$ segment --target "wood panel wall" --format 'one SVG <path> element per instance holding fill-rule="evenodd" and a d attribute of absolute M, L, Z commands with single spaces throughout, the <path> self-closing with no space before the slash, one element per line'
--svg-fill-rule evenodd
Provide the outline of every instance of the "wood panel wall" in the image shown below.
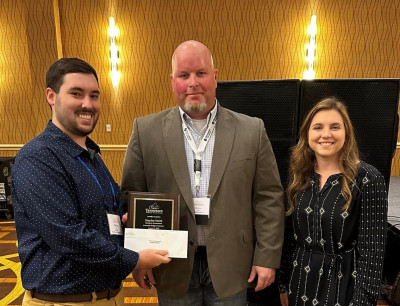
<path fill-rule="evenodd" d="M 102 105 L 102 114 L 92 138 L 101 145 L 112 145 L 110 150 L 103 150 L 103 156 L 115 179 L 120 181 L 124 152 L 112 146 L 126 145 L 129 139 L 134 118 L 162 110 L 175 105 L 169 80 L 171 55 L 176 47 L 183 41 L 191 39 L 202 41 L 211 49 L 220 80 L 288 79 L 292 78 L 301 79 L 306 66 L 305 49 L 308 40 L 307 29 L 312 14 L 316 14 L 318 27 L 315 69 L 317 78 L 395 78 L 400 76 L 400 1 L 396 0 L 335 0 L 325 1 L 309 0 L 136 0 L 0 0 L 0 150 L 0 155 L 7 156 L 15 154 L 19 146 L 10 149 L 10 145 L 24 144 L 42 131 L 50 117 L 50 111 L 44 96 L 46 71 L 50 64 L 58 58 L 58 47 L 64 57 L 80 57 L 93 65 L 99 73 Z M 113 88 L 110 79 L 108 20 L 109 15 L 114 16 L 120 33 L 116 40 L 119 47 L 121 80 L 118 88 Z M 391 175 L 400 175 L 400 152 L 396 152 Z M 110 133 L 105 132 L 105 124 L 111 124 L 112 129 Z M 59 19 L 54 15 L 54 11 L 59 12 Z M 61 31 L 57 36 L 56 27 Z"/>

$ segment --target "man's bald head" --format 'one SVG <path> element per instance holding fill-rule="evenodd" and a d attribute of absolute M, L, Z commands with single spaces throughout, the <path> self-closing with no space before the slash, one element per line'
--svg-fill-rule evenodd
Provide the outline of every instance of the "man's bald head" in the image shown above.
<path fill-rule="evenodd" d="M 173 74 L 176 68 L 176 57 L 180 55 L 180 53 L 192 48 L 197 50 L 199 52 L 204 52 L 210 60 L 211 65 L 214 69 L 213 57 L 210 51 L 205 45 L 198 41 L 193 40 L 189 40 L 182 43 L 176 48 L 172 56 L 171 64 L 172 68 L 172 72 Z"/>

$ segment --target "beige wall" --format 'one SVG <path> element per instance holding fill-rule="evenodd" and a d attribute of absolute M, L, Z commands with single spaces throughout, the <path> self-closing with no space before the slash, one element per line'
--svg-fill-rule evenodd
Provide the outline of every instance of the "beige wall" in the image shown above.
<path fill-rule="evenodd" d="M 120 180 L 124 151 L 114 150 L 112 146 L 127 144 L 132 128 L 133 119 L 174 105 L 169 78 L 171 56 L 175 47 L 184 40 L 195 39 L 204 42 L 213 53 L 220 80 L 287 79 L 293 78 L 301 79 L 306 66 L 304 59 L 307 40 L 307 29 L 312 13 L 317 14 L 318 33 L 315 69 L 317 78 L 400 78 L 400 10 L 400 2 L 396 0 L 337 0 L 333 1 L 275 0 L 129 0 L 0 0 L 0 144 L 9 146 L 0 150 L 2 156 L 15 155 L 17 148 L 9 145 L 23 144 L 41 132 L 51 115 L 44 96 L 46 70 L 51 63 L 58 58 L 58 50 L 66 57 L 79 57 L 91 63 L 98 72 L 100 80 L 102 107 L 102 114 L 92 138 L 101 145 L 111 145 L 111 150 L 103 150 L 103 156 L 116 180 Z M 109 75 L 110 66 L 109 59 L 108 18 L 110 14 L 114 16 L 120 32 L 117 42 L 120 48 L 120 61 L 119 69 L 122 75 L 118 90 L 112 87 Z M 392 175 L 400 175 L 400 152 L 393 162 Z M 106 122 L 112 125 L 112 133 L 105 133 Z M 54 10 L 59 13 L 59 20 L 54 14 Z M 58 26 L 61 33 L 55 32 Z"/>

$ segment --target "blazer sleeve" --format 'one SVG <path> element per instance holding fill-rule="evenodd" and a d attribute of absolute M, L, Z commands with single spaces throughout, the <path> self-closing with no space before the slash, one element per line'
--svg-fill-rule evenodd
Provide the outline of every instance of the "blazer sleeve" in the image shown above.
<path fill-rule="evenodd" d="M 271 268 L 279 268 L 284 234 L 284 213 L 283 190 L 281 183 L 277 165 L 270 141 L 267 136 L 262 120 L 259 119 L 259 125 L 258 134 L 259 144 L 256 165 L 256 171 L 253 186 L 253 210 L 254 224 L 256 235 L 256 243 L 253 261 L 253 265 Z"/>
<path fill-rule="evenodd" d="M 281 290 L 282 289 L 285 288 L 285 292 L 287 289 L 289 284 L 292 267 L 293 258 L 296 246 L 296 242 L 294 236 L 294 231 L 293 224 L 292 215 L 290 215 L 285 218 L 284 240 L 283 245 L 283 251 L 281 259 L 280 268 L 277 274 L 277 280 Z"/>
<path fill-rule="evenodd" d="M 130 139 L 125 156 L 123 166 L 121 185 L 121 191 L 125 209 L 127 208 L 128 194 L 129 191 L 148 191 L 147 186 L 144 168 L 143 157 L 140 140 L 140 129 L 139 124 L 140 118 L 134 120 L 133 128 L 133 132 Z"/>

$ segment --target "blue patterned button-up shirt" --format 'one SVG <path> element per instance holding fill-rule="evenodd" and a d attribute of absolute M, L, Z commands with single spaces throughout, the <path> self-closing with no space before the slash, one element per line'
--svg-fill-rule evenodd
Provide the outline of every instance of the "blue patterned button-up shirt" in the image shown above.
<path fill-rule="evenodd" d="M 114 200 L 110 181 L 115 191 L 118 214 L 123 215 L 119 188 L 106 168 L 99 155 L 99 147 L 88 137 L 86 143 L 87 148 L 97 153 L 91 155 L 51 122 L 49 122 L 44 132 L 23 147 L 17 155 L 12 171 L 12 193 L 15 215 L 19 254 L 22 265 L 21 277 L 24 288 L 29 290 L 34 289 L 39 293 L 60 294 L 74 294 L 98 291 L 119 287 L 122 281 L 136 266 L 138 259 L 138 253 L 123 248 L 123 235 L 110 235 L 106 212 L 113 207 Z M 83 161 L 96 177 L 101 188 L 86 167 L 79 161 L 78 156 Z"/>

